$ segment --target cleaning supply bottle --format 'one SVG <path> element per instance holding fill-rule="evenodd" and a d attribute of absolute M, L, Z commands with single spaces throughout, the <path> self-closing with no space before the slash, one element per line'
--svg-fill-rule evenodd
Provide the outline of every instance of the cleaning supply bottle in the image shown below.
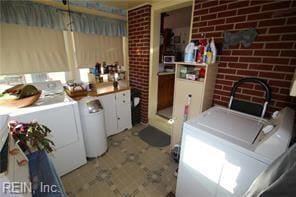
<path fill-rule="evenodd" d="M 185 51 L 184 62 L 192 62 L 194 61 L 193 57 L 194 59 L 193 55 L 194 57 L 194 44 L 195 43 L 191 42 L 186 46 Z"/>
<path fill-rule="evenodd" d="M 203 58 L 202 64 L 203 63 L 207 63 L 207 50 L 209 46 L 209 40 L 207 40 L 207 43 L 204 49 Z"/>
<path fill-rule="evenodd" d="M 212 59 L 211 63 L 213 64 L 216 63 L 217 50 L 215 44 L 213 36 L 210 44 L 210 46 L 212 53 Z"/>

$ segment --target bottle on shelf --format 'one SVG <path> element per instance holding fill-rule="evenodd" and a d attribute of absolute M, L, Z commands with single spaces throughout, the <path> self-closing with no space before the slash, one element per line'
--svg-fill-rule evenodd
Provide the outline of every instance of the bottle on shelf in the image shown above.
<path fill-rule="evenodd" d="M 217 50 L 215 45 L 214 38 L 212 37 L 210 45 L 210 48 L 212 52 L 212 59 L 211 63 L 213 64 L 216 63 Z"/>

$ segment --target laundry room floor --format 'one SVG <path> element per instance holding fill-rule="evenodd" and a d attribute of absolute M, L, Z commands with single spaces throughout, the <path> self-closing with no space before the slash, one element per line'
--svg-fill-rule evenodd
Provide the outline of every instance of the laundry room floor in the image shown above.
<path fill-rule="evenodd" d="M 62 177 L 62 179 L 66 192 L 69 197 L 79 196 L 80 197 L 89 196 L 116 197 L 164 197 L 171 191 L 175 192 L 176 182 L 176 177 L 173 175 L 177 165 L 174 161 L 170 159 L 169 152 L 169 146 L 163 148 L 153 147 L 141 140 L 138 136 L 138 132 L 146 126 L 139 124 L 131 129 L 108 138 L 109 148 L 107 153 L 100 157 L 87 162 L 87 164 Z"/>

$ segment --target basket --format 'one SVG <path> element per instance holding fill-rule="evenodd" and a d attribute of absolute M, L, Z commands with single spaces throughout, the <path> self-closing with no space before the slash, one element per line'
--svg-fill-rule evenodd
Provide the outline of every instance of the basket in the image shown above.
<path fill-rule="evenodd" d="M 38 100 L 41 95 L 41 91 L 39 91 L 39 93 L 35 95 L 28 97 L 20 99 L 14 99 L 0 100 L 0 106 L 15 108 L 20 108 L 29 106 L 33 104 Z"/>

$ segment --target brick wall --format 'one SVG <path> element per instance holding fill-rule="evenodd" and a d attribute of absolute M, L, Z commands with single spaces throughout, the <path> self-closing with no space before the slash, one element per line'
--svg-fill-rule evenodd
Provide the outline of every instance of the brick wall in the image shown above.
<path fill-rule="evenodd" d="M 130 84 L 132 88 L 138 89 L 141 93 L 141 100 L 140 104 L 141 110 L 141 122 L 146 123 L 148 122 L 148 107 L 149 85 L 149 61 L 150 39 L 150 31 L 151 9 L 151 5 L 146 5 L 129 11 L 128 12 L 128 28 L 129 50 L 129 70 Z"/>
<path fill-rule="evenodd" d="M 201 39 L 201 33 L 206 33 L 207 38 L 214 37 L 216 41 L 222 43 L 223 39 L 223 32 L 228 31 L 235 32 L 250 28 L 256 28 L 258 35 L 255 41 L 250 47 L 246 48 L 241 45 L 232 46 L 228 49 L 224 49 L 218 61 L 219 66 L 215 89 L 214 100 L 214 104 L 227 105 L 229 98 L 230 90 L 234 82 L 243 77 L 257 77 L 266 79 L 272 89 L 272 100 L 268 110 L 269 113 L 287 106 L 292 107 L 296 109 L 296 99 L 289 96 L 289 89 L 296 65 L 296 1 L 269 1 L 265 0 L 257 1 L 253 0 L 233 1 L 220 0 L 220 1 L 205 1 L 195 0 L 194 19 L 192 33 L 192 39 Z M 238 96 L 241 99 L 258 103 L 263 102 L 263 92 L 260 87 L 248 84 L 244 87 L 240 88 Z"/>

